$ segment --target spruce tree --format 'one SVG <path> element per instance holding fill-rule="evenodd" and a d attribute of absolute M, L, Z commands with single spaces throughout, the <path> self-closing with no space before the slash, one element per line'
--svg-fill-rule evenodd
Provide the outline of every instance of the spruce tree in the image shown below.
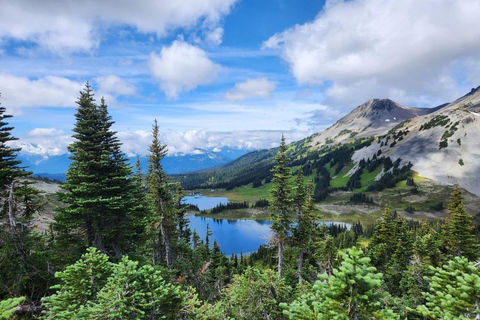
<path fill-rule="evenodd" d="M 64 271 L 55 273 L 60 283 L 53 287 L 57 292 L 43 299 L 44 305 L 47 309 L 44 313 L 44 319 L 82 319 L 86 320 L 93 319 L 179 319 L 183 300 L 183 294 L 178 286 L 169 284 L 163 279 L 163 272 L 149 265 L 139 266 L 138 262 L 130 260 L 126 255 L 116 264 L 109 262 L 108 257 L 94 248 L 89 248 L 82 258 L 75 263 L 67 267 Z"/>
<path fill-rule="evenodd" d="M 126 252 L 132 252 L 137 244 L 141 241 L 144 230 L 142 220 L 145 213 L 144 204 L 138 200 L 138 186 L 131 177 L 132 171 L 126 156 L 120 149 L 121 144 L 116 137 L 116 132 L 110 128 L 114 124 L 103 99 L 100 106 L 95 103 L 94 95 L 88 83 L 77 101 L 78 107 L 75 115 L 76 121 L 73 136 L 75 140 L 68 148 L 72 161 L 66 175 L 66 180 L 62 187 L 65 191 L 58 196 L 68 206 L 59 208 L 59 212 L 56 216 L 54 228 L 58 233 L 58 241 L 73 258 L 78 257 L 86 247 L 92 246 L 107 254 L 114 259 L 120 259 Z"/>
<path fill-rule="evenodd" d="M 278 258 L 277 264 L 278 274 L 280 278 L 283 276 L 283 256 L 284 248 L 288 239 L 291 227 L 290 215 L 292 211 L 292 202 L 291 187 L 289 183 L 290 174 L 288 166 L 288 160 L 286 154 L 286 146 L 284 137 L 282 134 L 281 142 L 275 159 L 277 163 L 272 170 L 273 176 L 272 181 L 274 185 L 271 190 L 272 199 L 270 205 L 270 217 L 272 221 L 272 225 L 271 228 L 274 233 L 273 243 L 277 246 L 278 251 L 277 260 Z"/>
<path fill-rule="evenodd" d="M 426 300 L 425 304 L 417 307 L 416 310 L 411 310 L 427 319 L 456 319 L 460 320 L 475 319 L 480 319 L 480 272 L 466 257 L 456 257 L 441 267 L 434 268 L 430 266 L 433 276 L 424 278 L 429 282 L 429 289 L 424 294 Z"/>
<path fill-rule="evenodd" d="M 396 238 L 395 229 L 395 220 L 393 216 L 389 211 L 388 206 L 385 206 L 384 212 L 383 212 L 381 220 L 375 225 L 375 229 L 374 234 L 370 242 L 369 247 L 369 255 L 371 259 L 374 266 L 381 271 L 383 271 L 390 255 L 395 251 L 396 245 L 395 236 Z"/>
<path fill-rule="evenodd" d="M 290 304 L 281 304 L 289 318 L 297 320 L 311 320 L 350 319 L 354 320 L 363 319 L 383 319 L 388 320 L 399 319 L 398 315 L 391 310 L 388 305 L 390 298 L 388 293 L 382 292 L 381 288 L 383 284 L 382 274 L 369 264 L 370 259 L 364 256 L 362 251 L 353 247 L 344 252 L 339 252 L 343 260 L 340 266 L 333 270 L 333 275 L 329 276 L 325 274 L 319 276 L 319 280 L 314 284 L 312 290 L 305 293 Z"/>
<path fill-rule="evenodd" d="M 315 205 L 313 197 L 313 188 L 310 183 L 305 189 L 302 172 L 300 169 L 297 175 L 294 195 L 293 200 L 294 207 L 297 215 L 297 225 L 294 231 L 295 243 L 298 249 L 297 271 L 299 284 L 301 282 L 303 277 L 304 253 L 310 254 L 314 249 L 317 233 L 317 225 L 320 218 L 317 207 Z"/>
<path fill-rule="evenodd" d="M 471 261 L 475 261 L 479 255 L 479 247 L 475 239 L 474 230 L 475 229 L 472 217 L 466 213 L 465 207 L 463 201 L 460 188 L 456 185 L 450 197 L 450 200 L 448 204 L 448 210 L 449 216 L 446 220 L 443 227 L 443 232 L 446 252 L 453 256 L 463 256 L 467 258 Z"/>
<path fill-rule="evenodd" d="M 24 168 L 20 166 L 22 162 L 17 159 L 17 154 L 22 148 L 14 148 L 9 145 L 10 142 L 18 140 L 18 138 L 12 136 L 13 127 L 9 126 L 5 120 L 11 118 L 11 115 L 5 114 L 6 108 L 0 105 L 0 188 L 3 198 L 8 193 L 8 189 L 12 182 L 19 178 L 25 177 L 31 174 L 31 172 L 27 172 L 23 170 Z"/>
<path fill-rule="evenodd" d="M 41 203 L 38 199 L 39 191 L 32 187 L 33 182 L 26 180 L 32 173 L 25 171 L 17 157 L 20 148 L 11 147 L 10 142 L 17 140 L 12 134 L 13 128 L 5 121 L 13 116 L 5 114 L 6 109 L 0 105 L 0 205 L 1 209 L 0 234 L 0 299 L 15 297 L 23 295 L 29 298 L 26 303 L 30 305 L 37 303 L 40 298 L 47 289 L 50 278 L 45 259 L 47 255 L 43 252 L 45 248 L 42 237 L 32 231 L 31 218 L 34 213 L 41 208 Z"/>
<path fill-rule="evenodd" d="M 154 241 L 154 264 L 158 264 L 164 257 L 168 267 L 171 268 L 173 261 L 173 252 L 172 244 L 174 235 L 176 214 L 175 209 L 175 205 L 169 179 L 167 177 L 162 165 L 161 161 L 167 154 L 167 146 L 160 142 L 159 129 L 156 119 L 152 129 L 152 142 L 149 148 L 150 153 L 148 157 L 148 196 L 153 212 L 152 220 L 153 226 L 158 232 L 159 237 L 158 241 Z"/>

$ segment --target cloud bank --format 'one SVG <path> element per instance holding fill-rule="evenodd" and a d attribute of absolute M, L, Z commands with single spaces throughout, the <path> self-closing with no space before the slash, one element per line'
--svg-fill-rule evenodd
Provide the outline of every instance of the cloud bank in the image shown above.
<path fill-rule="evenodd" d="M 288 64 L 293 75 L 300 84 L 319 85 L 327 85 L 327 104 L 353 107 L 368 99 L 388 97 L 407 103 L 430 103 L 441 102 L 448 97 L 457 96 L 465 91 L 458 79 L 458 71 L 470 74 L 467 78 L 479 79 L 478 68 L 480 57 L 480 29 L 474 27 L 477 23 L 480 10 L 480 2 L 475 0 L 454 1 L 446 0 L 427 0 L 423 1 L 409 0 L 396 1 L 392 0 L 361 0 L 343 1 L 328 1 L 323 11 L 311 22 L 296 26 L 273 36 L 263 44 L 264 48 L 279 50 L 280 54 Z"/>
<path fill-rule="evenodd" d="M 283 133 L 288 142 L 296 141 L 304 138 L 310 133 L 302 131 L 292 130 L 288 131 L 272 130 L 241 131 L 229 132 L 218 132 L 203 130 L 194 130 L 186 132 L 176 132 L 161 134 L 160 138 L 163 143 L 167 144 L 169 155 L 182 154 L 192 154 L 197 153 L 197 149 L 218 150 L 224 147 L 253 150 L 254 149 L 264 149 L 278 146 Z M 136 155 L 145 156 L 151 141 L 151 136 L 149 132 L 143 131 L 136 131 L 132 132 L 119 132 L 117 137 L 123 142 L 122 150 L 131 156 Z"/>
<path fill-rule="evenodd" d="M 8 112 L 14 115 L 22 114 L 22 108 L 29 107 L 47 106 L 66 107 L 75 107 L 74 101 L 78 94 L 85 84 L 67 79 L 62 77 L 50 76 L 33 80 L 23 77 L 18 77 L 6 74 L 0 74 L 0 87 L 2 91 L 2 104 L 8 108 Z"/>
<path fill-rule="evenodd" d="M 221 35 L 216 29 L 217 25 L 225 15 L 229 13 L 236 0 L 143 0 L 139 1 L 121 0 L 104 0 L 100 1 L 88 0 L 83 1 L 69 0 L 35 1 L 25 0 L 3 0 L 0 12 L 0 40 L 11 39 L 33 42 L 42 48 L 61 55 L 68 54 L 74 52 L 89 51 L 98 47 L 101 40 L 102 30 L 117 26 L 130 26 L 140 33 L 148 34 L 153 33 L 160 38 L 166 35 L 169 31 L 180 28 L 191 30 L 198 28 L 207 30 L 207 34 L 213 33 L 212 37 L 219 44 Z"/>

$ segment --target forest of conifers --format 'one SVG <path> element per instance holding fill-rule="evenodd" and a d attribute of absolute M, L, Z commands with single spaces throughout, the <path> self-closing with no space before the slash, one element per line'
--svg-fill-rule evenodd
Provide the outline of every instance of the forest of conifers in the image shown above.
<path fill-rule="evenodd" d="M 167 147 L 161 142 L 157 122 L 153 124 L 147 173 L 143 174 L 139 164 L 133 171 L 112 128 L 113 122 L 103 98 L 98 105 L 88 84 L 77 100 L 73 142 L 68 148 L 72 161 L 58 198 L 63 204 L 56 209 L 55 218 L 49 232 L 39 234 L 31 222 L 33 216 L 42 212 L 42 203 L 28 172 L 16 158 L 19 150 L 8 145 L 14 138 L 5 107 L 0 107 L 0 182 L 2 213 L 0 225 L 0 319 L 328 319 L 480 319 L 480 248 L 474 220 L 466 212 L 460 188 L 456 187 L 448 200 L 448 216 L 445 220 L 425 221 L 407 220 L 385 207 L 383 215 L 374 226 L 367 227 L 357 223 L 350 229 L 320 225 L 314 194 L 315 186 L 305 185 L 301 169 L 293 179 L 289 170 L 285 142 L 283 136 L 271 173 L 273 185 L 269 205 L 273 236 L 268 244 L 249 256 L 237 255 L 227 257 L 208 231 L 204 240 L 189 229 L 181 186 L 169 179 L 162 167 L 162 159 L 167 155 Z"/>

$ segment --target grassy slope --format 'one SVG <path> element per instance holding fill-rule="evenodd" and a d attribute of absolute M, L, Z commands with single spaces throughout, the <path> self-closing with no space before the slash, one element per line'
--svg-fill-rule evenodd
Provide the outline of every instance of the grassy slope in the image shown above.
<path fill-rule="evenodd" d="M 360 221 L 367 224 L 375 221 L 380 217 L 386 204 L 391 211 L 397 210 L 407 218 L 416 219 L 429 219 L 447 216 L 446 210 L 434 211 L 431 207 L 443 201 L 445 208 L 453 187 L 435 183 L 431 180 L 416 176 L 414 178 L 420 192 L 416 195 L 411 193 L 411 187 L 406 186 L 405 181 L 399 182 L 395 188 L 386 189 L 381 192 L 369 192 L 365 194 L 374 198 L 374 205 L 363 204 L 355 205 L 348 203 L 352 192 L 337 191 L 328 196 L 324 201 L 318 203 L 319 210 L 325 220 L 352 222 Z M 210 195 L 215 196 L 225 196 L 234 201 L 247 201 L 251 203 L 261 198 L 268 198 L 270 189 L 272 185 L 268 184 L 259 188 L 243 187 L 227 191 L 223 190 L 217 190 Z M 227 211 L 215 215 L 207 214 L 206 216 L 218 218 L 243 218 L 264 219 L 268 218 L 268 209 L 246 209 Z M 480 212 L 480 198 L 465 192 L 464 198 L 467 210 L 471 215 Z M 412 215 L 404 210 L 411 204 L 416 210 Z M 377 174 L 375 172 L 362 175 L 362 179 L 369 179 Z"/>

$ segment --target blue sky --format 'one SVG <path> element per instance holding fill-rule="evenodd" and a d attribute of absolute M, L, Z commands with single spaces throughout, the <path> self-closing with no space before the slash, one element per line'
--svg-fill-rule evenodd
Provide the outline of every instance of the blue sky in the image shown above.
<path fill-rule="evenodd" d="M 154 119 L 158 120 L 164 140 L 172 153 L 194 153 L 199 148 L 218 150 L 225 147 L 256 149 L 278 145 L 282 132 L 289 141 L 297 140 L 324 129 L 357 106 L 371 98 L 390 98 L 406 106 L 431 107 L 454 100 L 480 84 L 480 30 L 477 26 L 480 4 L 477 0 L 452 1 L 448 0 L 332 0 L 327 2 L 310 0 L 143 0 L 139 1 L 119 0 L 86 1 L 56 0 L 45 2 L 30 0 L 3 0 L 0 12 L 0 101 L 14 117 L 10 120 L 23 151 L 46 157 L 65 153 L 71 139 L 77 95 L 88 80 L 99 99 L 104 96 L 126 153 L 145 155 L 150 139 L 149 133 Z"/>

